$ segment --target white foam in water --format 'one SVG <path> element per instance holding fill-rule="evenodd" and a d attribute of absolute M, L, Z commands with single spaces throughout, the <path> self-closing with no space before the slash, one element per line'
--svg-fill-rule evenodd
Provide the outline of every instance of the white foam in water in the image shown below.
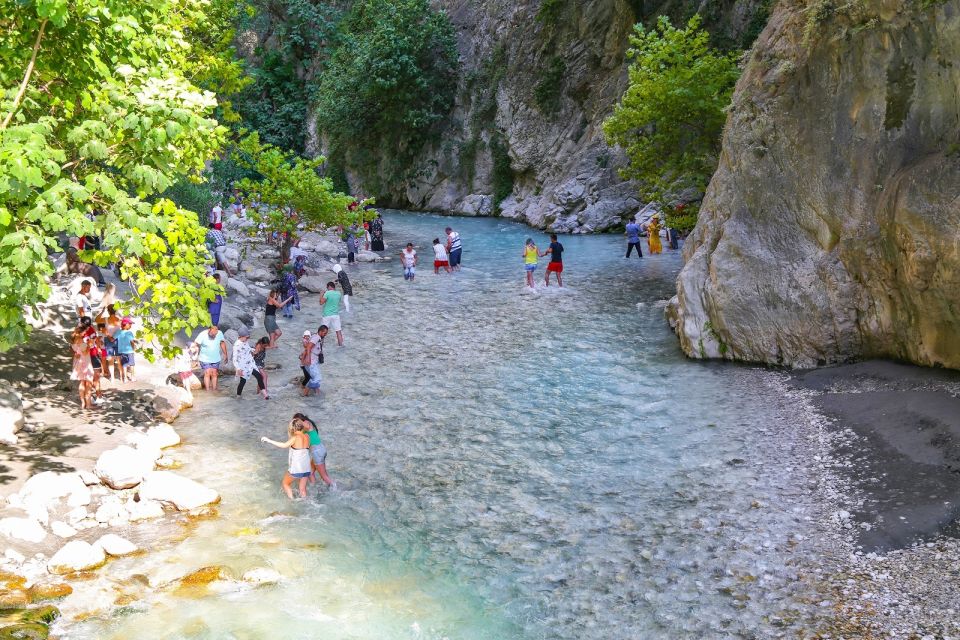
<path fill-rule="evenodd" d="M 175 453 L 183 472 L 221 491 L 220 518 L 195 521 L 183 541 L 143 534 L 154 552 L 144 557 L 115 559 L 79 589 L 103 592 L 82 605 L 66 598 L 55 633 L 64 638 L 341 638 L 510 639 L 795 637 L 822 616 L 806 579 L 818 545 L 809 517 L 818 509 L 789 440 L 802 408 L 778 387 L 779 373 L 684 360 L 661 313 L 637 314 L 638 303 L 659 306 L 671 293 L 680 258 L 676 253 L 625 262 L 622 236 L 564 237 L 565 279 L 578 295 L 521 296 L 523 240 L 540 232 L 496 220 L 386 214 L 387 243 L 428 242 L 450 224 L 463 236 L 465 270 L 452 276 L 421 269 L 414 284 L 404 282 L 399 268 L 347 267 L 355 288 L 352 313 L 344 317 L 345 349 L 328 338 L 322 397 L 303 399 L 287 382 L 298 373 L 299 334 L 319 321 L 317 295 L 303 296 L 303 312 L 292 321 L 278 319 L 285 334 L 267 360 L 283 364 L 269 375 L 275 399 L 232 398 L 233 379 L 222 380 L 230 390 L 213 401 L 198 391 L 198 404 L 176 422 L 187 443 Z M 290 503 L 277 490 L 286 462 L 285 452 L 260 444 L 259 436 L 284 437 L 286 420 L 297 410 L 316 418 L 328 451 L 328 469 L 343 491 L 312 489 L 310 500 Z M 235 580 L 254 567 L 270 567 L 284 576 L 279 584 L 217 595 L 180 595 L 162 583 L 211 564 L 222 565 Z M 118 589 L 139 602 L 136 607 L 113 606 Z M 134 573 L 148 576 L 154 589 L 140 587 Z M 94 610 L 100 612 L 77 624 L 70 617 Z"/>

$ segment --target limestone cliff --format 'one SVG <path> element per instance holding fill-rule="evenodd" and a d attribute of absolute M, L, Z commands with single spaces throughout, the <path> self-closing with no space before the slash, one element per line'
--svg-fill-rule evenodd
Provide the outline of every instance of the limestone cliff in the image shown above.
<path fill-rule="evenodd" d="M 725 134 L 721 162 L 706 195 L 698 225 L 685 247 L 686 264 L 678 280 L 678 295 L 668 311 L 685 351 L 693 357 L 719 357 L 800 366 L 877 356 L 960 369 L 960 0 L 854 0 L 781 0 L 759 40 L 736 91 Z"/>
<path fill-rule="evenodd" d="M 446 11 L 457 31 L 462 69 L 455 106 L 439 141 L 426 148 L 404 184 L 377 195 L 381 205 L 489 216 L 498 208 L 501 215 L 562 232 L 591 232 L 619 226 L 639 208 L 636 186 L 621 179 L 617 173 L 626 158 L 605 144 L 601 128 L 626 86 L 628 36 L 636 21 L 664 12 L 683 20 L 705 4 L 681 0 L 650 2 L 619 0 L 433 0 L 434 7 Z M 705 22 L 728 46 L 736 46 L 749 30 L 765 0 L 715 0 Z M 364 189 L 353 175 L 352 188 Z"/>

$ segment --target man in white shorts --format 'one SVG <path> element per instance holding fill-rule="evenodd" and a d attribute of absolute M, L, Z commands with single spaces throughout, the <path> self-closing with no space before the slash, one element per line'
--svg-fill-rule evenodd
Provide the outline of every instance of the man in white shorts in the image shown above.
<path fill-rule="evenodd" d="M 326 284 L 327 289 L 321 296 L 320 301 L 323 311 L 322 324 L 326 326 L 329 330 L 335 331 L 337 339 L 338 346 L 343 346 L 344 342 L 341 324 L 340 311 L 340 305 L 342 298 L 342 294 L 336 290 L 336 284 L 331 281 Z"/>

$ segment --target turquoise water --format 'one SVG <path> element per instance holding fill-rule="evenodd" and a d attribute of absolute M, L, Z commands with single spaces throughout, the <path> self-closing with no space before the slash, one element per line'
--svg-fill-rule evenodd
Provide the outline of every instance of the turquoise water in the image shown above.
<path fill-rule="evenodd" d="M 404 282 L 398 261 L 348 268 L 355 290 L 353 312 L 344 316 L 346 348 L 328 338 L 323 396 L 304 400 L 291 380 L 299 371 L 296 356 L 302 331 L 319 325 L 317 295 L 304 296 L 304 312 L 282 323 L 281 347 L 267 358 L 283 367 L 269 374 L 274 399 L 232 398 L 233 379 L 224 379 L 222 396 L 201 398 L 176 424 L 187 443 L 174 453 L 185 473 L 221 491 L 220 518 L 189 522 L 190 537 L 157 535 L 145 524 L 124 533 L 154 551 L 148 556 L 114 561 L 63 605 L 65 614 L 91 616 L 82 622 L 63 622 L 58 630 L 64 638 L 444 638 L 456 639 L 791 637 L 817 623 L 816 586 L 805 577 L 817 560 L 816 521 L 821 514 L 806 471 L 805 405 L 785 390 L 781 374 L 747 367 L 691 362 L 682 356 L 662 314 L 682 261 L 676 253 L 626 261 L 621 236 L 563 236 L 566 289 L 542 289 L 542 261 L 536 293 L 524 290 L 521 251 L 526 236 L 547 244 L 544 234 L 503 220 L 387 214 L 386 237 L 392 253 L 411 240 L 424 260 L 414 283 Z M 338 491 L 311 490 L 310 499 L 289 503 L 278 491 L 286 454 L 258 443 L 261 434 L 280 439 L 293 412 L 301 410 L 319 421 Z M 235 581 L 216 583 L 210 595 L 178 595 L 167 585 L 184 574 L 215 563 L 237 578 L 250 567 L 275 567 L 285 578 L 279 585 L 250 589 Z M 433 275 L 430 241 L 451 223 L 464 237 L 464 270 L 457 275 Z"/>

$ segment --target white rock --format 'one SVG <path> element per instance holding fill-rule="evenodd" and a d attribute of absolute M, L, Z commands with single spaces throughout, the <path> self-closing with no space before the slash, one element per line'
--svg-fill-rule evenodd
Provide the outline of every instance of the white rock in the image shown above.
<path fill-rule="evenodd" d="M 331 256 L 338 256 L 341 250 L 339 245 L 328 240 L 324 240 L 320 239 L 311 245 L 311 250 L 322 255 Z M 301 241 L 301 248 L 306 249 Z"/>
<path fill-rule="evenodd" d="M 229 261 L 234 263 L 240 261 L 240 252 L 234 247 L 228 246 L 223 249 L 223 254 L 227 259 Z"/>
<path fill-rule="evenodd" d="M 159 419 L 168 423 L 176 419 L 183 407 L 180 393 L 183 389 L 170 385 L 165 385 L 155 389 L 151 398 L 152 406 L 153 410 Z"/>
<path fill-rule="evenodd" d="M 181 444 L 181 437 L 169 424 L 159 424 L 149 428 L 146 432 L 146 435 L 158 448 L 162 449 L 175 446 Z"/>
<path fill-rule="evenodd" d="M 132 499 L 127 502 L 126 507 L 129 514 L 129 521 L 132 522 L 163 517 L 164 513 L 163 507 L 160 502 L 153 500 L 141 500 L 138 502 Z"/>
<path fill-rule="evenodd" d="M 326 283 L 332 280 L 331 278 L 320 276 L 302 276 L 299 281 L 300 286 L 310 292 L 315 293 L 321 293 L 326 291 Z"/>
<path fill-rule="evenodd" d="M 139 493 L 141 499 L 150 500 L 156 500 L 166 505 L 171 505 L 181 511 L 191 510 L 202 506 L 219 502 L 221 498 L 217 492 L 194 481 L 169 471 L 153 471 L 145 475 Z"/>
<path fill-rule="evenodd" d="M 101 566 L 106 560 L 105 552 L 101 547 L 92 545 L 82 540 L 73 540 L 66 543 L 50 560 L 47 565 L 48 571 L 55 574 L 64 574 L 72 572 L 89 570 Z"/>
<path fill-rule="evenodd" d="M 4 557 L 9 561 L 18 565 L 23 564 L 26 559 L 24 555 L 9 547 L 4 553 Z"/>
<path fill-rule="evenodd" d="M 68 506 L 75 507 L 89 504 L 91 497 L 90 492 L 79 473 L 61 473 L 48 471 L 39 473 L 29 478 L 18 493 L 24 506 L 36 505 L 48 508 L 54 505 L 63 497 L 68 497 Z"/>
<path fill-rule="evenodd" d="M 128 446 L 121 446 L 102 453 L 98 459 L 94 471 L 103 483 L 114 489 L 124 489 L 136 486 L 142 481 L 144 474 L 152 470 L 154 460 L 150 460 L 148 456 Z"/>
<path fill-rule="evenodd" d="M 156 462 L 156 466 L 160 469 L 168 469 L 176 466 L 176 462 L 173 458 L 164 455 L 159 458 Z"/>
<path fill-rule="evenodd" d="M 250 294 L 246 284 L 239 280 L 232 278 L 228 279 L 226 288 L 228 292 L 232 292 L 243 297 L 248 297 Z"/>
<path fill-rule="evenodd" d="M 100 480 L 93 472 L 89 471 L 81 471 L 77 473 L 86 486 L 94 486 L 100 484 Z"/>
<path fill-rule="evenodd" d="M 8 444 L 17 444 L 18 440 L 17 434 L 24 425 L 22 395 L 4 383 L 0 388 L 0 442 Z"/>
<path fill-rule="evenodd" d="M 115 534 L 106 534 L 97 540 L 93 546 L 99 546 L 108 555 L 116 557 L 128 555 L 137 552 L 139 549 L 135 544 Z"/>
<path fill-rule="evenodd" d="M 274 584 L 280 581 L 282 577 L 280 573 L 273 569 L 261 567 L 249 570 L 242 575 L 242 581 L 256 585 L 263 585 Z"/>
<path fill-rule="evenodd" d="M 82 520 L 88 517 L 88 513 L 86 507 L 78 507 L 68 512 L 65 516 L 68 521 L 71 525 L 75 525 Z"/>
<path fill-rule="evenodd" d="M 49 512 L 45 506 L 33 504 L 29 504 L 25 506 L 25 508 L 28 517 L 35 520 L 43 526 L 47 526 L 49 523 Z"/>
<path fill-rule="evenodd" d="M 53 534 L 61 538 L 70 538 L 77 534 L 77 530 L 76 529 L 62 521 L 54 521 L 51 525 L 51 530 Z"/>
<path fill-rule="evenodd" d="M 32 518 L 7 517 L 0 520 L 0 533 L 8 537 L 35 543 L 42 542 L 48 534 L 41 524 Z"/>
<path fill-rule="evenodd" d="M 115 521 L 127 521 L 129 517 L 126 509 L 119 501 L 111 500 L 100 505 L 95 514 L 95 518 L 98 523 L 109 523 Z"/>
<path fill-rule="evenodd" d="M 382 259 L 377 253 L 370 251 L 361 251 L 356 254 L 355 259 L 359 262 L 376 262 Z"/>
<path fill-rule="evenodd" d="M 233 329 L 229 329 L 224 332 L 224 337 L 226 341 L 232 345 L 236 342 L 239 336 L 237 330 Z"/>

